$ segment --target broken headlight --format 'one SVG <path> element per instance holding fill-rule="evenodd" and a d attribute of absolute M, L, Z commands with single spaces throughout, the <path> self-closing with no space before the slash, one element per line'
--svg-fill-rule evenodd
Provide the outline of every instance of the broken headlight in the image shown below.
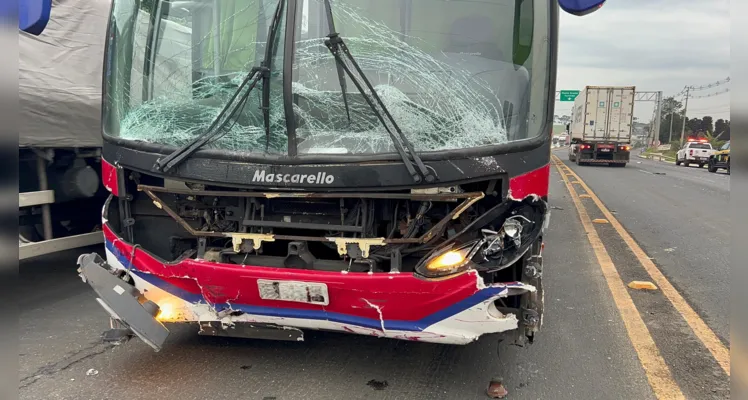
<path fill-rule="evenodd" d="M 497 270 L 513 264 L 525 253 L 532 241 L 533 235 L 528 236 L 523 234 L 527 227 L 531 226 L 535 223 L 522 215 L 515 215 L 506 219 L 501 228 L 498 232 L 486 229 L 482 229 L 483 238 L 437 251 L 416 267 L 416 273 L 429 278 L 436 278 L 456 274 L 471 268 L 476 268 L 480 270 Z"/>
<path fill-rule="evenodd" d="M 416 268 L 417 273 L 429 278 L 436 278 L 455 274 L 468 269 L 473 264 L 472 259 L 475 254 L 482 244 L 483 240 L 478 240 L 456 247 L 439 251 L 429 257 Z"/>

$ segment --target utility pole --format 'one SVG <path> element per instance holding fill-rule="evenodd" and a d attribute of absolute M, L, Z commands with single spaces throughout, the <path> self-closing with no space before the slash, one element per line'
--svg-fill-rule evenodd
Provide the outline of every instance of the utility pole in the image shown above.
<path fill-rule="evenodd" d="M 654 141 L 659 141 L 660 130 L 661 120 L 662 108 L 663 92 L 658 90 L 656 99 L 657 103 L 655 108 L 656 110 L 656 114 L 654 117 L 654 128 L 653 126 L 654 131 L 653 138 Z"/>
<path fill-rule="evenodd" d="M 680 140 L 680 147 L 682 147 L 684 142 L 685 128 L 687 117 L 687 111 L 689 95 L 691 89 L 690 85 L 686 87 L 685 102 L 683 114 L 683 119 L 681 135 Z"/>
<path fill-rule="evenodd" d="M 672 142 L 673 124 L 674 114 L 672 110 L 671 109 L 670 118 L 669 137 L 668 143 L 670 143 Z"/>

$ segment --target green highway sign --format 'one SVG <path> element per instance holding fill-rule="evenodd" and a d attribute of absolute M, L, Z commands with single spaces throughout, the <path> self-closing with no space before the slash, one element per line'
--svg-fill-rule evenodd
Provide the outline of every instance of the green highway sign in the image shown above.
<path fill-rule="evenodd" d="M 561 90 L 559 93 L 559 100 L 562 101 L 574 101 L 577 96 L 579 95 L 580 91 L 578 90 Z"/>

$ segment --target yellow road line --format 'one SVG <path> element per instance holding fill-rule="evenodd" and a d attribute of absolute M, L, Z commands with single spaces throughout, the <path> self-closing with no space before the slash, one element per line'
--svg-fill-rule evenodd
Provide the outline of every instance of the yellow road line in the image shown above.
<path fill-rule="evenodd" d="M 729 350 L 703 320 L 693 309 L 656 266 L 649 257 L 595 194 L 577 174 L 568 168 L 575 178 L 591 197 L 594 202 L 627 245 L 656 284 L 681 315 L 697 337 L 706 347 L 728 376 L 730 375 L 730 357 Z M 557 157 L 553 156 L 558 164 L 563 162 Z"/>
<path fill-rule="evenodd" d="M 681 390 L 673 378 L 670 370 L 661 355 L 653 339 L 627 290 L 625 285 L 596 231 L 586 210 L 569 180 L 563 173 L 559 165 L 560 161 L 556 158 L 555 166 L 561 175 L 578 212 L 579 216 L 613 298 L 615 304 L 619 311 L 631 342 L 644 369 L 651 388 L 658 399 L 686 399 Z"/>

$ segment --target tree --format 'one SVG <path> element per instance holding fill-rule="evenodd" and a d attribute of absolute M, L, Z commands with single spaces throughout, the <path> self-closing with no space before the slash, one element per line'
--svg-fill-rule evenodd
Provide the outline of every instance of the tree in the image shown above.
<path fill-rule="evenodd" d="M 665 114 L 680 113 L 683 106 L 682 102 L 675 100 L 674 97 L 669 97 L 662 100 L 662 116 L 664 117 Z"/>
<path fill-rule="evenodd" d="M 687 118 L 686 121 L 686 133 L 689 135 L 695 135 L 701 132 L 703 132 L 702 128 L 703 124 L 703 120 L 699 118 L 690 118 L 692 119 Z"/>
<path fill-rule="evenodd" d="M 714 132 L 713 123 L 713 118 L 710 116 L 704 116 L 701 120 L 701 125 L 699 130 L 705 132 L 710 132 L 710 133 Z"/>
<path fill-rule="evenodd" d="M 730 120 L 718 119 L 715 123 L 714 131 L 715 137 L 717 137 L 721 140 L 730 140 Z"/>
<path fill-rule="evenodd" d="M 672 119 L 672 131 L 673 140 L 679 140 L 682 123 L 682 113 L 683 103 L 672 97 L 668 97 L 662 100 L 661 109 L 661 122 L 659 136 L 660 143 L 669 143 L 670 137 L 671 117 Z"/>
<path fill-rule="evenodd" d="M 670 128 L 671 126 L 670 121 L 672 116 L 673 121 L 672 126 L 672 136 L 674 141 L 679 141 L 682 124 L 683 119 L 680 113 L 671 114 L 667 113 L 662 116 L 659 135 L 659 139 L 661 143 L 669 143 L 670 135 Z"/>

